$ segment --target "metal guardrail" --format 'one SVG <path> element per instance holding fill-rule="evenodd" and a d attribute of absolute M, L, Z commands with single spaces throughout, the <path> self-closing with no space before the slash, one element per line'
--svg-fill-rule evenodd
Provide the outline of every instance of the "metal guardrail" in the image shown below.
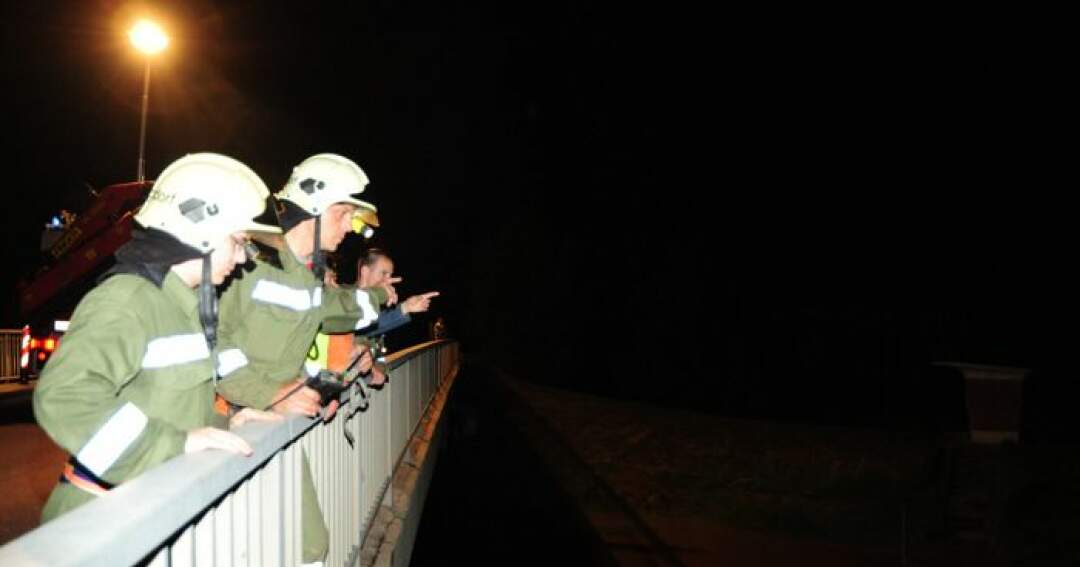
<path fill-rule="evenodd" d="M 172 567 L 218 565 L 287 566 L 300 565 L 300 486 L 302 453 L 307 455 L 331 539 L 326 565 L 356 565 L 361 545 L 379 507 L 389 500 L 389 483 L 413 433 L 438 390 L 452 381 L 459 364 L 459 344 L 451 340 L 421 344 L 390 356 L 390 382 L 379 391 L 370 391 L 367 401 L 354 394 L 347 399 L 331 422 L 295 417 L 278 424 L 250 423 L 234 431 L 249 441 L 256 453 L 247 458 L 215 451 L 181 455 L 120 486 L 107 494 L 38 528 L 0 548 L 0 566 L 126 565 L 141 564 Z"/>
<path fill-rule="evenodd" d="M 17 329 L 0 329 L 0 381 L 15 379 L 19 378 L 19 359 L 20 343 L 22 335 L 22 331 Z"/>

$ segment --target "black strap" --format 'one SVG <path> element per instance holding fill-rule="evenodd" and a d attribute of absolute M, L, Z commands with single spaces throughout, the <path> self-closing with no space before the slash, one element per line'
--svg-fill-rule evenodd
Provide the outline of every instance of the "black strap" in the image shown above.
<path fill-rule="evenodd" d="M 199 318 L 203 328 L 204 337 L 211 352 L 215 349 L 217 340 L 218 300 L 215 288 L 212 281 L 210 253 L 203 256 L 202 275 L 198 290 L 198 304 Z"/>
<path fill-rule="evenodd" d="M 312 256 L 312 270 L 315 277 L 318 282 L 323 282 L 324 277 L 326 270 L 326 262 L 325 255 L 321 247 L 321 216 L 316 216 L 314 228 L 314 250 Z"/>
<path fill-rule="evenodd" d="M 102 479 L 88 469 L 72 455 L 67 462 L 72 465 L 73 470 L 76 475 L 106 490 L 114 489 L 115 485 Z M 69 482 L 62 474 L 60 478 L 62 482 Z"/>

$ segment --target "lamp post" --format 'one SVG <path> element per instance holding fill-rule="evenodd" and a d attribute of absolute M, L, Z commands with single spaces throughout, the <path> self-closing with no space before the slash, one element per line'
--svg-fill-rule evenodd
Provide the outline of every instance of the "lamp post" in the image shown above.
<path fill-rule="evenodd" d="M 130 39 L 135 48 L 145 55 L 144 85 L 143 86 L 137 176 L 139 182 L 145 181 L 145 163 L 144 154 L 150 78 L 150 60 L 153 55 L 163 50 L 168 45 L 169 39 L 158 25 L 148 20 L 139 20 L 128 33 Z"/>

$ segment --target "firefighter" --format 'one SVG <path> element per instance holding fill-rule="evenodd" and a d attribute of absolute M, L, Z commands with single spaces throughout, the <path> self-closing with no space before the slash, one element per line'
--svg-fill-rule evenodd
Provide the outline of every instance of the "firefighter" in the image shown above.
<path fill-rule="evenodd" d="M 72 455 L 42 512 L 45 522 L 181 453 L 215 449 L 250 455 L 252 450 L 243 439 L 221 428 L 231 425 L 213 411 L 215 374 L 216 296 L 213 285 L 221 284 L 237 263 L 245 261 L 244 245 L 249 232 L 279 233 L 281 229 L 253 222 L 264 209 L 269 190 L 255 173 L 237 160 L 218 154 L 198 153 L 179 158 L 162 172 L 137 215 L 132 239 L 116 252 L 117 263 L 79 303 L 60 347 L 44 370 L 34 393 L 33 408 L 38 422 L 50 437 Z M 248 419 L 281 419 L 273 414 L 251 411 L 235 415 L 232 426 Z"/>
<path fill-rule="evenodd" d="M 284 233 L 282 239 L 263 239 L 262 252 L 250 270 L 245 270 L 222 296 L 221 371 L 220 393 L 232 406 L 265 409 L 285 414 L 316 415 L 320 410 L 319 392 L 304 385 L 307 375 L 304 362 L 319 327 L 328 332 L 350 332 L 377 320 L 379 305 L 393 300 L 391 286 L 369 289 L 324 287 L 325 253 L 334 250 L 351 230 L 360 210 L 374 211 L 375 206 L 354 197 L 365 190 L 369 178 L 353 161 L 335 154 L 317 154 L 297 165 L 284 188 L 277 195 L 276 214 Z M 328 532 L 323 520 L 305 454 L 303 468 L 302 499 L 302 560 L 309 564 L 321 562 L 328 551 Z M 330 419 L 337 406 L 336 400 L 328 406 L 323 418 Z M 363 363 L 370 369 L 370 356 Z"/>
<path fill-rule="evenodd" d="M 375 363 L 379 353 L 372 349 L 369 343 L 354 342 L 353 334 L 329 334 L 319 331 L 308 353 L 308 359 L 305 364 L 310 374 L 324 369 L 340 374 L 352 361 L 352 356 L 357 350 L 356 346 L 362 343 L 367 350 L 366 356 L 370 356 Z M 375 209 L 359 208 L 352 221 L 352 231 L 360 235 L 369 240 L 374 234 L 374 229 L 380 226 Z M 392 288 L 401 278 L 388 278 L 377 282 L 377 286 L 366 285 L 359 277 L 356 284 L 360 288 L 381 287 L 386 283 Z M 336 271 L 329 266 L 324 276 L 324 282 L 327 287 L 338 288 Z M 366 384 L 380 386 L 384 380 L 372 381 L 374 368 L 363 377 Z M 398 312 L 396 310 L 381 311 L 375 324 L 369 325 L 368 330 L 374 327 L 389 314 Z M 366 360 L 361 360 L 362 364 L 366 365 Z"/>

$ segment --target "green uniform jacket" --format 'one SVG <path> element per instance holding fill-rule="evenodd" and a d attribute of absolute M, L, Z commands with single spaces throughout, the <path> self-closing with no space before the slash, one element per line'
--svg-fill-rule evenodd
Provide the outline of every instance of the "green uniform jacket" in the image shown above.
<path fill-rule="evenodd" d="M 348 332 L 367 326 L 377 318 L 379 305 L 386 301 L 385 291 L 380 288 L 364 290 L 353 287 L 324 288 L 311 271 L 286 249 L 279 253 L 280 267 L 263 260 L 256 260 L 254 270 L 244 272 L 223 294 L 220 306 L 219 343 L 219 392 L 233 404 L 260 409 L 266 408 L 282 385 L 294 380 L 299 376 L 315 336 L 320 328 L 329 333 Z"/>
<path fill-rule="evenodd" d="M 208 426 L 226 427 L 225 419 L 214 412 L 214 366 L 197 313 L 197 295 L 170 271 L 160 288 L 142 277 L 125 274 L 112 276 L 85 296 L 74 313 L 69 329 L 42 374 L 33 395 L 33 408 L 39 424 L 57 444 L 75 456 L 81 464 L 103 480 L 115 484 L 131 479 L 144 471 L 183 452 L 187 431 Z M 46 521 L 93 498 L 90 494 L 66 483 L 57 484 L 42 515 Z"/>

